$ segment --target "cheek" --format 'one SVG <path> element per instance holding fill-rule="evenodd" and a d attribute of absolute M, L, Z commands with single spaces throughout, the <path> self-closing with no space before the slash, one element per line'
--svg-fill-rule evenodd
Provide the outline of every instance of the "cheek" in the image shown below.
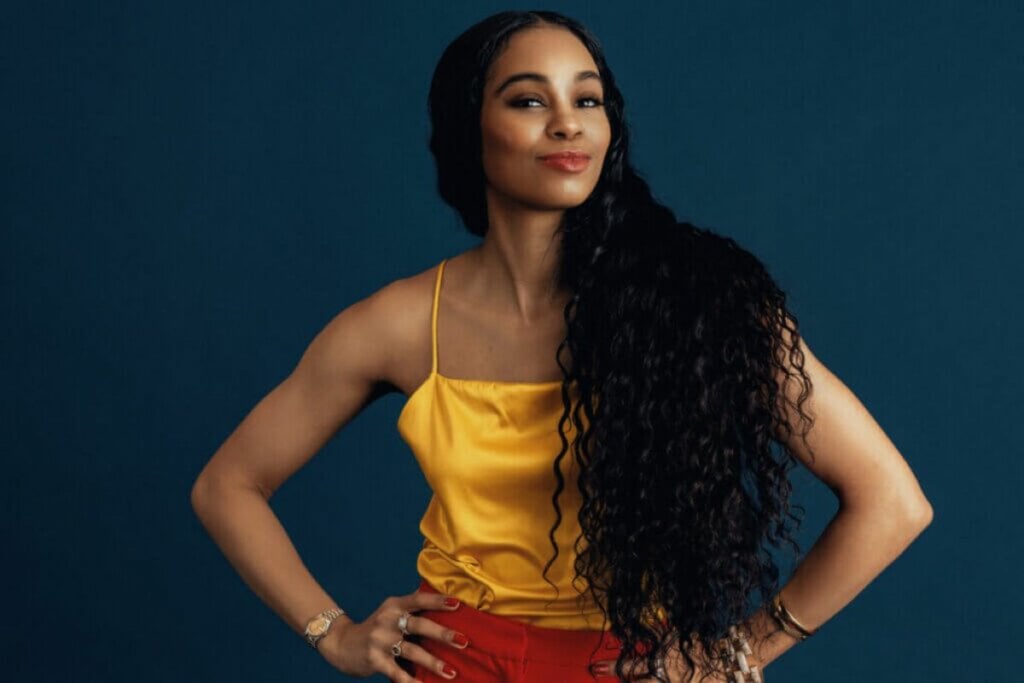
<path fill-rule="evenodd" d="M 491 157 L 493 162 L 499 164 L 520 162 L 528 156 L 533 145 L 534 134 L 529 127 L 519 123 L 513 123 L 497 119 L 492 121 L 482 130 L 484 155 Z"/>
<path fill-rule="evenodd" d="M 512 125 L 504 125 L 499 121 L 494 121 L 487 127 L 482 130 L 483 165 L 485 173 L 492 184 L 501 185 L 511 182 L 522 183 L 533 171 L 533 151 L 536 146 L 534 133 L 522 124 Z"/>

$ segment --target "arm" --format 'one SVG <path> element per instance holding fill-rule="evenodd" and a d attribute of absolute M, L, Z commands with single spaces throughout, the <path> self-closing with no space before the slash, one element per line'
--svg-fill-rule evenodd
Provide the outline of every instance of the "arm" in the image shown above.
<path fill-rule="evenodd" d="M 341 312 L 314 338 L 289 376 L 256 405 L 201 470 L 191 490 L 191 503 L 198 518 L 245 583 L 300 636 L 311 616 L 338 605 L 312 577 L 268 503 L 275 490 L 314 456 L 336 432 L 378 395 L 389 363 L 397 311 L 402 309 L 402 298 L 394 292 L 397 282 Z M 353 623 L 345 615 L 338 624 Z M 332 628 L 325 641 L 341 629 Z"/>
<path fill-rule="evenodd" d="M 932 509 L 906 461 L 857 397 L 815 357 L 802 338 L 799 347 L 804 357 L 804 368 L 812 383 L 811 395 L 803 406 L 815 421 L 807 436 L 813 458 L 799 436 L 796 418 L 786 420 L 793 426 L 792 436 L 784 438 L 788 447 L 807 468 L 837 494 L 841 507 L 780 592 L 783 602 L 792 615 L 809 629 L 816 629 L 844 607 L 907 548 L 932 520 Z M 765 666 L 799 641 L 780 630 L 764 608 L 748 622 L 755 635 L 751 645 L 767 636 L 753 654 Z M 798 386 L 788 386 L 779 378 L 780 386 L 795 402 Z"/>

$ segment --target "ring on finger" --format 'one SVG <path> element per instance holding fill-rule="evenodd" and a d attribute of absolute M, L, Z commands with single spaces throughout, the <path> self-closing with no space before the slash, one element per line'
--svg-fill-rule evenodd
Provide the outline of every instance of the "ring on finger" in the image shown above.
<path fill-rule="evenodd" d="M 402 651 L 403 639 L 399 639 L 397 642 L 392 645 L 390 649 L 393 656 L 397 658 L 402 655 Z"/>
<path fill-rule="evenodd" d="M 408 611 L 405 611 L 399 618 L 397 623 L 398 627 L 404 635 L 410 635 L 408 628 L 408 621 L 412 614 Z"/>

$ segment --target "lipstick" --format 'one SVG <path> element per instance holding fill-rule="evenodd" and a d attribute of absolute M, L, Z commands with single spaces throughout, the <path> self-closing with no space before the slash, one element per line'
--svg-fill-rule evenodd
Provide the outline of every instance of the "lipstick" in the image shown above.
<path fill-rule="evenodd" d="M 540 161 L 548 166 L 562 171 L 575 173 L 583 170 L 589 165 L 590 159 L 589 155 L 581 152 L 561 152 L 539 157 Z"/>

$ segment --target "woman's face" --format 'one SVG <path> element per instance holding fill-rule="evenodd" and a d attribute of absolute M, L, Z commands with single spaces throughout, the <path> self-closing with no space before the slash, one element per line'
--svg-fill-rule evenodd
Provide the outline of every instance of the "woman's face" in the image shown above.
<path fill-rule="evenodd" d="M 597 184 L 611 137 L 610 125 L 603 104 L 604 93 L 596 65 L 583 43 L 570 30 L 544 27 L 521 30 L 511 36 L 506 49 L 492 64 L 484 88 L 481 117 L 483 167 L 489 185 L 488 194 L 494 192 L 525 205 L 540 209 L 566 209 L 582 204 Z M 579 151 L 591 157 L 583 168 L 562 168 L 543 162 L 542 156 L 565 151 Z"/>

